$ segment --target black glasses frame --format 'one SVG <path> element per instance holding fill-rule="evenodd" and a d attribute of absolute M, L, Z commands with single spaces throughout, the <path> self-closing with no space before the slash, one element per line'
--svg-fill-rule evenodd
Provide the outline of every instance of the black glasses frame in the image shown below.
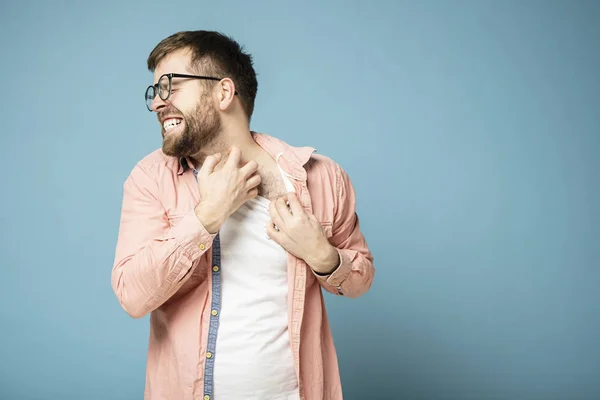
<path fill-rule="evenodd" d="M 172 79 L 175 78 L 201 79 L 219 81 L 223 79 L 223 78 L 214 77 L 197 75 L 193 75 L 173 73 L 169 73 L 161 75 L 161 76 L 156 84 L 148 86 L 146 90 L 145 95 L 146 105 L 149 111 L 152 111 L 151 104 L 157 94 L 164 102 L 170 98 L 172 91 Z M 168 91 L 166 97 L 161 96 L 161 91 L 159 87 L 159 82 L 166 76 L 169 82 Z M 239 94 L 236 90 L 235 95 Z"/>

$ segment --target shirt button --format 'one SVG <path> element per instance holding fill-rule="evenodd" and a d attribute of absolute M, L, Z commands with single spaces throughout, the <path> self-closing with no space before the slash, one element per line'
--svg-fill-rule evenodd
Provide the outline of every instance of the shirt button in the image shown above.
<path fill-rule="evenodd" d="M 204 400 L 210 400 L 210 396 L 209 395 L 205 395 L 204 398 Z"/>
<path fill-rule="evenodd" d="M 213 266 L 213 270 L 214 272 L 218 272 L 219 270 L 219 266 L 215 266 L 217 265 Z"/>
<path fill-rule="evenodd" d="M 212 310 L 211 313 L 214 317 L 215 316 L 218 314 L 218 311 L 216 310 Z"/>
<path fill-rule="evenodd" d="M 205 249 L 205 245 L 202 243 L 201 242 L 198 246 L 198 247 L 200 250 L 204 250 Z"/>
<path fill-rule="evenodd" d="M 212 358 L 212 353 L 211 352 L 207 352 L 206 355 L 206 356 L 208 359 Z"/>

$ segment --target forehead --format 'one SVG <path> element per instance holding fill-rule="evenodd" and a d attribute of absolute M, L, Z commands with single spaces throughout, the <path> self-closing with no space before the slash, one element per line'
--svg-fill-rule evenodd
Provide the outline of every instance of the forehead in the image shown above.
<path fill-rule="evenodd" d="M 161 75 L 168 73 L 175 73 L 190 74 L 189 68 L 191 60 L 191 54 L 189 50 L 185 49 L 179 49 L 169 54 L 163 59 L 159 62 L 154 72 L 154 82 L 157 82 Z"/>

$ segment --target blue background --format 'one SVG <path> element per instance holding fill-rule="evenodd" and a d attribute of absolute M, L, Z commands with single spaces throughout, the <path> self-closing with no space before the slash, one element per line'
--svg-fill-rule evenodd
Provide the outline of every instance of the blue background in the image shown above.
<path fill-rule="evenodd" d="M 145 65 L 147 55 L 162 38 L 181 29 L 215 29 L 234 36 L 254 55 L 260 85 L 252 129 L 277 136 L 295 145 L 310 145 L 339 162 L 349 173 L 357 190 L 362 227 L 376 259 L 377 274 L 371 291 L 359 300 L 326 296 L 340 362 L 345 399 L 489 399 L 568 400 L 600 398 L 600 178 L 600 1 L 410 1 L 316 2 L 135 2 L 13 1 L 1 2 L 1 132 L 0 351 L 0 399 L 143 399 L 148 319 L 133 320 L 120 308 L 109 284 L 119 219 L 122 183 L 137 160 L 161 145 L 157 119 L 145 109 L 142 94 L 152 78 Z"/>

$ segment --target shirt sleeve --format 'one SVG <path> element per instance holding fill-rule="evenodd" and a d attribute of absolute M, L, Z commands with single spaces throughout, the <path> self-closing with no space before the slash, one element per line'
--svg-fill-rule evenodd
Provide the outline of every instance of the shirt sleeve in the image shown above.
<path fill-rule="evenodd" d="M 121 305 L 128 314 L 135 318 L 141 318 L 158 307 L 171 297 L 182 286 L 193 271 L 194 262 L 210 249 L 215 235 L 209 233 L 202 225 L 192 209 L 174 226 L 170 225 L 166 212 L 159 199 L 157 183 L 143 166 L 137 164 L 123 185 L 123 197 L 118 237 L 111 281 L 113 289 Z"/>
<path fill-rule="evenodd" d="M 336 163 L 336 208 L 330 243 L 338 250 L 340 262 L 338 266 L 331 274 L 325 275 L 315 274 L 324 289 L 331 293 L 353 298 L 361 296 L 370 289 L 375 273 L 373 258 L 363 234 L 360 229 L 359 217 L 356 212 L 356 197 L 354 189 L 348 174 Z"/>

